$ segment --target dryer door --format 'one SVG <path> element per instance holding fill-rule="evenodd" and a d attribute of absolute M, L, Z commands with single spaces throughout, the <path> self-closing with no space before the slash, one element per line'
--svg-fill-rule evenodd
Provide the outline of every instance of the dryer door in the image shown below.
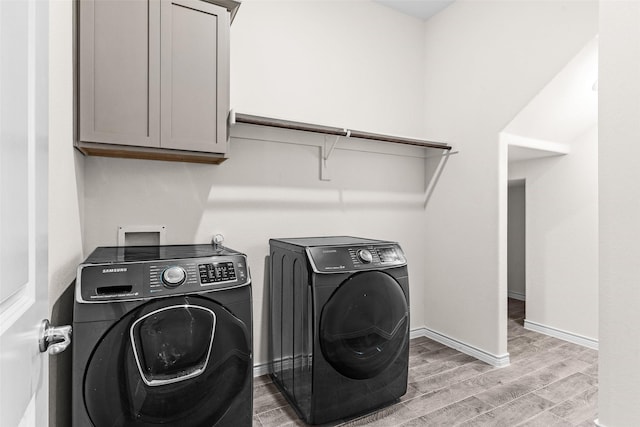
<path fill-rule="evenodd" d="M 219 304 L 202 297 L 173 297 L 150 302 L 127 314 L 102 336 L 85 370 L 83 394 L 87 411 L 94 426 L 207 426 L 215 425 L 249 381 L 252 370 L 248 327 Z"/>
<path fill-rule="evenodd" d="M 319 334 L 321 349 L 325 358 L 338 372 L 347 377 L 355 379 L 366 379 L 375 377 L 393 363 L 401 352 L 408 339 L 409 313 L 407 298 L 398 282 L 388 274 L 380 271 L 369 271 L 352 275 L 339 286 L 322 309 Z"/>

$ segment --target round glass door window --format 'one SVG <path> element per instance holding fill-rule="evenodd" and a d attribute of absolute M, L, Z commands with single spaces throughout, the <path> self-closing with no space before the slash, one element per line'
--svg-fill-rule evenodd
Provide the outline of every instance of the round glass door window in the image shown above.
<path fill-rule="evenodd" d="M 393 363 L 401 352 L 408 339 L 409 313 L 406 296 L 397 281 L 387 274 L 379 271 L 357 273 L 349 278 L 338 287 L 322 310 L 320 321 L 320 341 L 322 352 L 325 358 L 338 372 L 347 377 L 355 379 L 366 379 L 375 377 Z"/>
<path fill-rule="evenodd" d="M 188 427 L 212 426 L 221 418 L 249 380 L 252 370 L 247 326 L 219 304 L 204 298 L 187 296 L 162 299 L 148 303 L 127 314 L 108 330 L 95 348 L 86 368 L 83 393 L 88 414 L 95 427 L 153 426 L 162 425 Z"/>

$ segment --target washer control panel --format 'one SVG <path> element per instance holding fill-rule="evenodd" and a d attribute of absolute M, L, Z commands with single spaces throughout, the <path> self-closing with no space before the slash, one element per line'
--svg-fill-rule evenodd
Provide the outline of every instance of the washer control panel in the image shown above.
<path fill-rule="evenodd" d="M 367 249 L 359 249 L 356 253 L 359 260 L 363 263 L 367 264 L 372 262 L 373 260 L 373 256 L 371 252 Z"/>
<path fill-rule="evenodd" d="M 233 262 L 214 262 L 216 263 L 203 264 L 199 264 L 199 270 L 200 280 L 202 284 L 227 283 L 236 281 L 236 270 Z"/>
<path fill-rule="evenodd" d="M 312 247 L 306 249 L 314 271 L 322 273 L 329 273 L 377 269 L 401 266 L 406 265 L 406 259 L 402 250 L 397 243 L 386 243 L 378 245 L 352 246 Z"/>
<path fill-rule="evenodd" d="M 78 302 L 107 302 L 123 300 L 138 300 L 142 299 L 219 290 L 246 285 L 251 282 L 245 255 L 223 255 L 200 258 L 196 258 L 99 264 L 83 264 L 79 266 L 76 285 L 76 298 Z"/>
<path fill-rule="evenodd" d="M 173 266 L 166 269 L 162 272 L 161 279 L 164 285 L 168 287 L 176 287 L 182 284 L 186 281 L 187 274 L 184 268 L 180 266 Z"/>

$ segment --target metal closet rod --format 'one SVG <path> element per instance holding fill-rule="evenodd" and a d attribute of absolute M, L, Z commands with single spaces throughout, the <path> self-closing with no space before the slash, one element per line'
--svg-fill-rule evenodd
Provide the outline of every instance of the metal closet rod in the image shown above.
<path fill-rule="evenodd" d="M 453 148 L 446 144 L 437 142 L 401 137 L 371 133 L 321 125 L 311 124 L 286 120 L 265 117 L 239 113 L 235 113 L 235 123 L 240 123 L 280 128 L 292 130 L 311 132 L 329 135 L 349 137 L 409 145 L 447 150 L 451 150 Z"/>

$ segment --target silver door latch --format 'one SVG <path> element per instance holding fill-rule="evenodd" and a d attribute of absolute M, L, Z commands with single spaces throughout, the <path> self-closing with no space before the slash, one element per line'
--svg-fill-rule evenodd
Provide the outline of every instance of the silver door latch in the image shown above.
<path fill-rule="evenodd" d="M 44 319 L 41 323 L 41 326 L 39 338 L 39 348 L 40 352 L 44 352 L 48 351 L 49 354 L 53 355 L 61 353 L 68 347 L 71 342 L 72 327 L 68 325 L 56 327 L 52 327 L 48 319 Z"/>

